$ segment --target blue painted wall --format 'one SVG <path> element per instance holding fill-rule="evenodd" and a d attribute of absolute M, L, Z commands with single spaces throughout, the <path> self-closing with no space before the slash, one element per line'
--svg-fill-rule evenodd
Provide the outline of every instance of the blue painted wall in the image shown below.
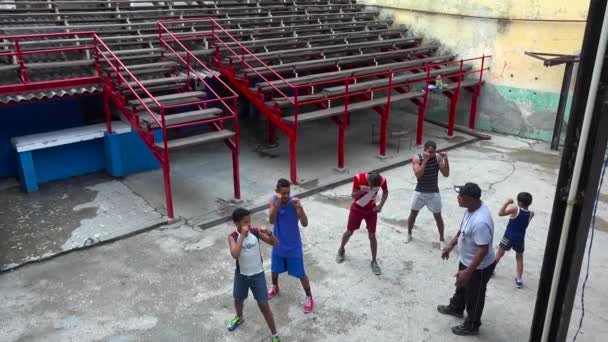
<path fill-rule="evenodd" d="M 106 160 L 104 152 L 104 139 L 95 139 L 93 140 L 32 151 L 36 174 L 39 183 L 95 172 L 106 170 Z"/>
<path fill-rule="evenodd" d="M 17 176 L 16 156 L 15 151 L 10 141 L 12 137 L 44 132 L 80 126 L 92 123 L 103 111 L 97 110 L 101 103 L 100 96 L 83 96 L 52 101 L 34 102 L 22 104 L 0 106 L 0 177 Z"/>
<path fill-rule="evenodd" d="M 145 144 L 137 134 L 137 133 L 133 131 L 127 134 L 123 134 L 119 135 L 120 139 L 120 148 L 122 161 L 123 171 L 126 175 L 133 173 L 145 171 L 152 169 L 160 168 L 160 164 Z"/>
<path fill-rule="evenodd" d="M 37 186 L 31 185 L 104 170 L 113 175 L 121 177 L 133 173 L 159 168 L 160 164 L 137 134 L 132 131 L 125 134 L 118 134 L 103 138 L 33 151 L 25 174 L 21 171 L 21 179 L 25 189 L 35 191 Z M 12 137 L 57 130 L 93 124 L 104 121 L 101 96 L 87 96 L 85 97 L 67 98 L 54 101 L 36 102 L 0 107 L 2 122 L 0 126 L 0 177 L 18 176 L 19 172 L 16 152 L 11 142 Z M 30 187 L 26 186 L 25 177 L 31 182 Z"/>

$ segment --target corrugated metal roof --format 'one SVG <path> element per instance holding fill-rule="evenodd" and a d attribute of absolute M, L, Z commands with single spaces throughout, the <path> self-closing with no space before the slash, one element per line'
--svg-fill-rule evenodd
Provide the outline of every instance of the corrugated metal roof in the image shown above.
<path fill-rule="evenodd" d="M 11 103 L 11 102 L 15 103 L 25 101 L 40 100 L 51 99 L 57 97 L 79 95 L 86 94 L 90 94 L 102 91 L 103 87 L 100 85 L 92 85 L 94 86 L 78 87 L 74 88 L 54 89 L 36 92 L 26 93 L 22 93 L 0 96 L 0 103 L 5 104 Z"/>

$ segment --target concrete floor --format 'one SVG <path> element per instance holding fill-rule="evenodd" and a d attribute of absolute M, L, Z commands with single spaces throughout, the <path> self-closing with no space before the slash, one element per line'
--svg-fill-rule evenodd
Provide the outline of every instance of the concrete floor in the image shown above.
<path fill-rule="evenodd" d="M 30 194 L 23 193 L 13 184 L 0 185 L 0 270 L 4 270 L 97 242 L 109 240 L 167 220 L 162 173 L 160 169 L 128 176 L 119 180 L 99 174 L 42 184 L 40 191 Z M 298 157 L 299 186 L 294 187 L 294 194 L 350 178 L 361 170 L 377 169 L 408 159 L 416 150 L 414 129 L 409 130 L 408 139 L 401 142 L 388 138 L 387 158 L 380 160 L 377 137 L 372 144 L 371 126 L 379 124 L 379 116 L 372 111 L 358 113 L 352 120 L 346 136 L 346 170 L 337 173 L 337 127 L 329 120 L 317 121 L 301 125 L 299 130 Z M 234 207 L 232 169 L 230 152 L 222 142 L 174 151 L 171 155 L 173 196 L 176 214 L 195 227 L 229 215 Z M 271 149 L 266 146 L 267 126 L 259 117 L 241 122 L 241 153 L 240 157 L 242 205 L 251 208 L 265 204 L 278 179 L 289 175 L 288 139 L 278 130 L 279 146 Z M 446 129 L 426 122 L 424 130 L 425 139 L 433 139 L 442 147 L 448 147 L 473 138 L 457 132 L 452 140 L 446 140 Z M 416 117 L 397 107 L 392 113 L 390 128 L 416 127 Z"/>
<path fill-rule="evenodd" d="M 386 159 L 378 159 L 379 149 L 377 140 L 372 144 L 371 128 L 374 123 L 377 131 L 380 117 L 373 111 L 357 112 L 346 134 L 345 172 L 337 172 L 337 126 L 329 119 L 300 124 L 297 149 L 298 175 L 300 186 L 293 188 L 296 193 L 354 176 L 358 171 L 375 169 L 408 159 L 416 152 L 415 137 L 416 117 L 403 111 L 395 110 L 391 115 L 391 127 L 409 127 L 409 140 L 401 142 L 397 152 L 397 140 L 390 139 Z M 199 224 L 224 216 L 232 210 L 231 201 L 233 197 L 232 165 L 229 150 L 221 143 L 205 145 L 175 151 L 171 156 L 172 170 L 172 182 L 176 215 L 184 217 L 194 224 Z M 243 121 L 241 123 L 241 144 L 240 169 L 242 198 L 245 206 L 253 207 L 267 203 L 267 195 L 272 192 L 279 177 L 289 178 L 289 142 L 286 136 L 277 129 L 279 144 L 277 148 L 266 149 L 266 125 L 261 120 Z M 165 199 L 162 187 L 162 174 L 159 170 L 131 175 L 123 181 L 127 186 L 161 212 L 166 213 Z M 452 140 L 446 140 L 446 129 L 426 122 L 424 132 L 425 139 L 434 139 L 440 147 L 446 147 L 473 138 L 457 132 Z"/>
<path fill-rule="evenodd" d="M 0 191 L 0 270 L 9 269 L 25 263 L 39 260 L 63 252 L 109 239 L 166 221 L 161 214 L 149 205 L 121 182 L 101 174 L 94 174 L 83 177 L 72 178 L 67 180 L 42 184 L 40 190 L 29 194 L 22 192 L 19 186 L 10 186 Z"/>
<path fill-rule="evenodd" d="M 526 189 L 534 195 L 533 209 L 537 214 L 529 230 L 526 253 L 525 287 L 517 290 L 513 285 L 514 257 L 509 254 L 498 268 L 496 277 L 490 281 L 480 337 L 474 338 L 456 338 L 448 329 L 459 320 L 437 314 L 435 306 L 447 302 L 453 291 L 453 276 L 457 267 L 456 255 L 448 261 L 441 261 L 432 216 L 426 211 L 420 214 L 412 243 L 404 244 L 405 224 L 414 182 L 410 165 L 385 172 L 389 182 L 390 196 L 379 222 L 379 261 L 384 273 L 377 278 L 370 270 L 368 241 L 364 232 L 356 233 L 347 248 L 347 260 L 341 265 L 335 264 L 334 257 L 347 220 L 350 184 L 302 200 L 312 224 L 302 232 L 306 265 L 316 300 L 315 312 L 305 315 L 302 311 L 303 293 L 296 279 L 282 277 L 282 293 L 270 302 L 284 341 L 525 341 L 530 325 L 555 185 L 559 156 L 543 144 L 493 135 L 493 140 L 473 144 L 450 152 L 452 176 L 440 181 L 444 202 L 444 214 L 448 235 L 456 232 L 463 210 L 457 206 L 453 185 L 475 180 L 483 188 L 483 200 L 495 213 L 504 199 Z M 224 327 L 233 314 L 231 292 L 234 264 L 227 249 L 226 236 L 234 227 L 225 223 L 204 231 L 185 224 L 160 229 L 110 244 L 73 253 L 0 276 L 0 341 L 269 341 L 269 334 L 253 301 L 249 300 L 245 308 L 247 322 L 231 334 Z M 600 247 L 608 243 L 608 191 L 604 189 L 601 197 L 598 226 L 591 266 L 591 275 L 586 294 L 586 317 L 581 341 L 608 341 L 608 300 L 603 286 L 608 280 L 608 253 Z M 496 244 L 504 231 L 506 220 L 496 217 Z M 254 223 L 263 225 L 266 220 L 264 213 L 254 215 Z M 580 305 L 577 301 L 571 325 L 577 325 Z M 262 184 L 272 192 L 273 176 Z M 267 263 L 270 248 L 263 248 Z M 255 194 L 265 201 L 265 191 Z M 328 166 L 336 160 L 323 158 Z"/>

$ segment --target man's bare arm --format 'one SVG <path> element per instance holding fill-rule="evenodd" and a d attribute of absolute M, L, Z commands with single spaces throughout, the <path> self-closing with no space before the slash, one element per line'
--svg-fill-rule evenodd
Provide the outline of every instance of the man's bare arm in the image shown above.
<path fill-rule="evenodd" d="M 280 204 L 278 200 L 279 199 L 275 200 L 271 197 L 270 201 L 269 202 L 269 222 L 272 224 L 274 224 L 278 213 L 278 207 Z"/>
<path fill-rule="evenodd" d="M 240 256 L 244 239 L 244 235 L 240 235 L 236 242 L 232 237 L 228 237 L 229 242 L 229 246 L 231 255 L 234 259 L 238 259 Z"/>
<path fill-rule="evenodd" d="M 301 199 L 295 198 L 293 200 L 299 220 L 303 227 L 307 227 L 308 225 L 308 219 L 300 200 Z"/>
<path fill-rule="evenodd" d="M 380 204 L 379 205 L 380 209 L 382 209 L 384 205 L 385 204 L 389 194 L 388 189 L 387 191 L 383 191 Z"/>
<path fill-rule="evenodd" d="M 509 206 L 514 203 L 514 199 L 509 198 L 504 202 L 499 211 L 498 215 L 502 217 L 503 216 L 514 216 L 517 212 L 517 207 L 515 206 Z"/>
<path fill-rule="evenodd" d="M 440 152 L 439 169 L 441 173 L 444 177 L 448 177 L 450 173 L 450 169 L 449 164 L 448 157 L 446 152 Z"/>
<path fill-rule="evenodd" d="M 275 246 L 279 244 L 279 240 L 272 233 L 272 232 L 265 227 L 260 227 L 259 231 L 258 229 L 259 234 L 259 238 L 263 241 L 272 246 Z"/>

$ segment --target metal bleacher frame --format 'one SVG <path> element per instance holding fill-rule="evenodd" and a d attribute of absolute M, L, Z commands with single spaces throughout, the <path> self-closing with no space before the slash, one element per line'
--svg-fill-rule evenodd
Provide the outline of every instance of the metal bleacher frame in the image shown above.
<path fill-rule="evenodd" d="M 444 86 L 438 91 L 450 99 L 448 135 L 453 137 L 457 102 L 462 88 L 473 93 L 468 126 L 474 130 L 477 105 L 489 56 L 456 60 L 454 55 L 435 55 L 439 46 L 420 44 L 422 38 L 409 36 L 406 30 L 392 27 L 392 21 L 379 19 L 379 12 L 366 10 L 354 0 L 217 0 L 209 1 L 81 0 L 14 1 L 1 4 L 15 5 L 13 9 L 0 8 L 0 72 L 15 78 L 0 82 L 0 97 L 56 89 L 99 85 L 103 90 L 107 130 L 111 134 L 112 108 L 136 131 L 162 165 L 168 216 L 174 217 L 171 189 L 169 149 L 219 140 L 224 141 L 232 152 L 233 166 L 234 198 L 240 199 L 239 168 L 238 95 L 234 88 L 268 118 L 268 141 L 275 144 L 277 126 L 289 139 L 291 181 L 297 183 L 296 146 L 299 122 L 329 118 L 338 126 L 338 168 L 344 168 L 345 132 L 355 111 L 372 108 L 380 117 L 380 156 L 386 156 L 387 128 L 392 102 L 410 100 L 419 107 L 415 143 L 422 144 L 424 118 L 431 86 L 440 78 Z M 168 137 L 167 130 L 202 125 L 209 127 L 211 132 L 173 140 Z M 46 75 L 54 70 L 59 76 Z"/>
<path fill-rule="evenodd" d="M 391 103 L 402 100 L 410 100 L 418 106 L 418 116 L 415 142 L 422 145 L 425 112 L 428 104 L 429 86 L 435 84 L 437 77 L 441 78 L 443 86 L 439 91 L 450 99 L 450 108 L 448 127 L 448 138 L 454 135 L 456 107 L 462 88 L 472 93 L 469 127 L 474 130 L 477 107 L 477 102 L 483 82 L 483 72 L 488 69 L 485 60 L 491 57 L 484 55 L 476 58 L 455 60 L 453 55 L 431 56 L 427 52 L 434 51 L 435 47 L 418 47 L 417 42 L 421 39 L 414 37 L 404 37 L 345 45 L 310 47 L 299 49 L 286 49 L 282 51 L 252 52 L 247 45 L 256 41 L 243 42 L 237 39 L 214 18 L 159 20 L 160 36 L 172 33 L 165 25 L 179 23 L 208 23 L 210 29 L 206 32 L 194 33 L 188 36 L 203 39 L 216 50 L 213 64 L 239 92 L 248 98 L 268 119 L 269 144 L 275 144 L 275 126 L 289 137 L 290 169 L 291 182 L 298 183 L 296 146 L 299 122 L 329 118 L 338 125 L 337 160 L 337 169 L 345 169 L 345 133 L 350 120 L 350 114 L 358 110 L 373 109 L 380 115 L 380 156 L 386 156 L 387 129 Z M 290 56 L 301 58 L 308 53 L 346 52 L 348 49 L 358 51 L 360 55 L 349 55 L 332 58 L 324 56 L 317 60 L 300 60 L 296 62 L 270 65 L 266 62 Z M 372 56 L 385 55 L 391 63 L 379 64 L 377 58 L 362 58 L 362 49 L 373 45 L 384 46 L 387 51 L 377 52 Z M 298 67 L 311 63 L 321 71 L 304 76 L 299 75 Z M 354 67 L 350 64 L 342 68 L 340 63 L 349 60 L 360 59 L 372 62 L 371 66 Z M 470 62 L 479 62 L 480 68 L 474 69 Z M 313 111 L 302 111 L 305 106 L 317 108 Z M 285 107 L 292 109 L 289 116 L 284 115 Z M 324 64 L 338 69 L 323 70 Z M 284 73 L 291 73 L 293 77 L 287 78 Z M 341 103 L 335 106 L 331 101 Z"/>

